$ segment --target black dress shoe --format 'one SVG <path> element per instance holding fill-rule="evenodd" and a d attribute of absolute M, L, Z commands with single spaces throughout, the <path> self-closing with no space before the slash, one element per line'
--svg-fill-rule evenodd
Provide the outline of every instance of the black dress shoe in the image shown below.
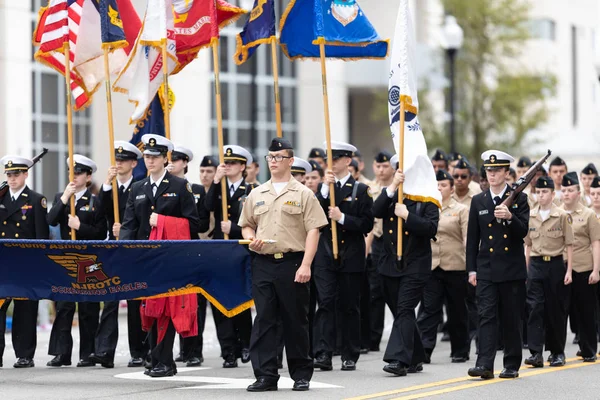
<path fill-rule="evenodd" d="M 243 348 L 241 351 L 241 360 L 244 364 L 249 362 L 250 360 L 250 352 L 248 348 Z"/>
<path fill-rule="evenodd" d="M 588 357 L 583 357 L 583 362 L 593 363 L 596 362 L 597 358 L 595 355 L 594 356 Z"/>
<path fill-rule="evenodd" d="M 77 367 L 93 367 L 97 364 L 89 359 L 82 359 L 77 363 Z"/>
<path fill-rule="evenodd" d="M 556 354 L 550 354 L 547 359 L 548 364 L 549 363 L 552 363 L 556 357 Z"/>
<path fill-rule="evenodd" d="M 419 364 L 411 365 L 407 368 L 407 372 L 410 373 L 415 373 L 422 372 L 423 370 L 423 363 L 417 363 Z"/>
<path fill-rule="evenodd" d="M 15 368 L 31 368 L 35 366 L 33 359 L 27 358 L 19 358 L 15 364 L 12 366 Z"/>
<path fill-rule="evenodd" d="M 562 354 L 556 354 L 554 359 L 550 364 L 551 367 L 560 367 L 564 366 L 566 362 L 564 353 L 560 353 Z"/>
<path fill-rule="evenodd" d="M 259 377 L 255 382 L 247 387 L 247 391 L 252 392 L 278 391 L 277 382 L 263 377 Z"/>
<path fill-rule="evenodd" d="M 449 342 L 450 340 L 450 336 L 448 332 L 444 332 L 441 339 L 442 342 Z"/>
<path fill-rule="evenodd" d="M 379 352 L 380 351 L 380 347 L 378 345 L 376 346 L 371 346 L 369 349 L 369 351 L 375 352 Z"/>
<path fill-rule="evenodd" d="M 184 360 L 183 361 L 183 356 L 181 352 L 177 355 L 177 356 L 174 361 L 177 362 L 183 362 Z"/>
<path fill-rule="evenodd" d="M 470 360 L 470 358 L 467 354 L 467 356 L 454 356 L 451 358 L 451 362 L 454 363 L 464 363 Z"/>
<path fill-rule="evenodd" d="M 236 360 L 235 355 L 231 354 L 230 354 L 226 356 L 223 363 L 223 368 L 234 368 L 238 367 L 237 358 Z"/>
<path fill-rule="evenodd" d="M 292 390 L 295 391 L 305 391 L 309 390 L 309 381 L 304 379 L 300 379 L 294 383 Z"/>
<path fill-rule="evenodd" d="M 201 359 L 197 357 L 192 357 L 186 361 L 186 367 L 199 367 L 202 365 L 203 359 Z"/>
<path fill-rule="evenodd" d="M 140 357 L 134 357 L 130 359 L 128 363 L 128 367 L 143 367 L 144 365 L 144 359 Z"/>
<path fill-rule="evenodd" d="M 525 360 L 524 363 L 525 365 L 529 365 L 535 368 L 543 368 L 544 366 L 544 362 L 543 357 L 541 353 L 535 353 Z"/>
<path fill-rule="evenodd" d="M 513 369 L 508 368 L 504 368 L 500 374 L 499 373 L 499 378 L 508 379 L 514 379 L 519 377 L 518 371 Z"/>
<path fill-rule="evenodd" d="M 393 374 L 397 376 L 406 376 L 408 371 L 407 367 L 398 362 L 393 362 L 383 367 L 383 370 L 388 373 Z"/>
<path fill-rule="evenodd" d="M 151 370 L 149 369 L 145 369 L 144 371 L 144 375 L 150 376 L 149 375 Z"/>
<path fill-rule="evenodd" d="M 485 380 L 489 379 L 493 379 L 494 377 L 493 371 L 489 370 L 482 366 L 475 366 L 477 367 L 470 368 L 468 371 L 468 375 L 472 377 L 480 377 Z"/>
<path fill-rule="evenodd" d="M 431 349 L 424 349 L 425 356 L 424 363 L 426 364 L 430 364 L 431 362 L 431 357 L 433 350 Z"/>
<path fill-rule="evenodd" d="M 65 356 L 61 355 L 57 355 L 51 360 L 47 363 L 47 366 L 51 367 L 70 366 L 72 361 Z"/>
<path fill-rule="evenodd" d="M 579 336 L 580 335 L 575 335 L 575 336 L 572 343 L 575 345 L 578 345 L 580 341 Z"/>
<path fill-rule="evenodd" d="M 369 353 L 369 349 L 367 348 L 361 348 L 360 350 L 360 354 L 367 354 Z"/>
<path fill-rule="evenodd" d="M 175 370 L 171 367 L 173 366 L 168 366 L 162 363 L 158 363 L 152 370 L 150 370 L 148 375 L 151 377 L 167 377 L 174 376 L 175 374 Z"/>
<path fill-rule="evenodd" d="M 578 350 L 576 354 L 577 357 L 581 357 L 582 355 L 582 354 L 581 350 Z"/>
<path fill-rule="evenodd" d="M 319 354 L 321 355 L 318 355 L 314 362 L 314 369 L 318 368 L 322 370 L 323 371 L 330 371 L 334 368 L 332 366 L 332 362 L 331 358 L 324 354 Z"/>
<path fill-rule="evenodd" d="M 100 364 L 101 364 L 102 367 L 107 368 L 114 368 L 114 361 L 112 357 L 111 357 L 106 354 L 97 354 L 93 353 L 89 355 L 89 360 L 95 363 Z"/>
<path fill-rule="evenodd" d="M 356 362 L 351 360 L 344 360 L 342 363 L 341 371 L 352 371 L 356 370 Z"/>

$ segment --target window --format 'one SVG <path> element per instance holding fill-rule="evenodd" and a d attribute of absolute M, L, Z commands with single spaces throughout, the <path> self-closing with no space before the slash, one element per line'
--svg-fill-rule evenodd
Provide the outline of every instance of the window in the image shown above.
<path fill-rule="evenodd" d="M 553 20 L 547 19 L 535 19 L 528 22 L 528 29 L 530 34 L 533 39 L 538 39 L 556 41 L 556 24 Z"/>
<path fill-rule="evenodd" d="M 253 57 L 238 67 L 233 60 L 236 44 L 235 36 L 242 29 L 247 17 L 242 17 L 236 23 L 222 30 L 219 45 L 219 51 L 224 143 L 237 144 L 246 148 L 253 153 L 262 168 L 259 180 L 263 181 L 267 180 L 268 172 L 264 160 L 270 140 L 277 135 L 274 100 L 271 54 L 270 45 L 260 45 Z M 279 83 L 282 118 L 282 129 L 285 137 L 294 143 L 297 127 L 296 115 L 297 96 L 296 65 L 287 59 L 278 48 Z M 216 111 L 214 94 L 211 94 L 211 124 L 213 153 L 218 154 L 218 145 Z M 290 0 L 276 0 L 276 15 L 280 17 Z M 240 6 L 243 1 L 235 0 L 230 3 Z M 210 59 L 211 71 L 213 70 L 212 55 Z M 214 86 L 214 74 L 211 79 Z"/>
<path fill-rule="evenodd" d="M 46 195 L 49 199 L 53 199 L 55 193 L 63 190 L 68 181 L 68 170 L 66 160 L 68 156 L 68 143 L 66 105 L 66 86 L 64 78 L 59 74 L 36 61 L 32 61 L 32 134 L 33 152 L 32 157 L 40 153 L 46 147 L 49 151 L 42 161 L 34 167 L 35 177 L 33 184 L 33 189 Z M 90 157 L 92 146 L 91 123 L 91 113 L 89 109 L 72 114 L 73 115 L 74 152 Z M 47 4 L 47 0 L 31 0 L 32 25 L 34 29 L 37 22 L 39 8 Z M 37 49 L 32 46 L 32 55 Z"/>

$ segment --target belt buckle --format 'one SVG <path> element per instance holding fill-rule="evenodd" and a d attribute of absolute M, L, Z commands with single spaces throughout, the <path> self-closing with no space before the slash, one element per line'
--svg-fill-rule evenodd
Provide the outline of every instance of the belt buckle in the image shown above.
<path fill-rule="evenodd" d="M 276 253 L 273 255 L 274 259 L 280 260 L 278 259 L 283 259 L 284 255 L 284 254 L 280 252 L 281 253 Z"/>
<path fill-rule="evenodd" d="M 552 261 L 551 260 L 551 257 L 549 256 L 543 256 L 543 261 L 548 262 Z"/>

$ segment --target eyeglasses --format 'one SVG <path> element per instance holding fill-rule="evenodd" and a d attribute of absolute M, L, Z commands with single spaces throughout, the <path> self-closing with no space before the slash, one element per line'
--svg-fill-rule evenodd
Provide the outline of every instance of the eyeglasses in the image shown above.
<path fill-rule="evenodd" d="M 459 178 L 463 180 L 465 180 L 470 176 L 466 175 L 461 175 L 455 174 L 457 175 L 453 175 L 454 180 L 455 179 L 459 179 Z"/>
<path fill-rule="evenodd" d="M 273 161 L 280 162 L 284 160 L 282 159 L 289 159 L 293 157 L 289 156 L 285 156 L 279 155 L 275 156 L 267 155 L 266 154 L 265 159 L 267 162 L 271 162 Z"/>

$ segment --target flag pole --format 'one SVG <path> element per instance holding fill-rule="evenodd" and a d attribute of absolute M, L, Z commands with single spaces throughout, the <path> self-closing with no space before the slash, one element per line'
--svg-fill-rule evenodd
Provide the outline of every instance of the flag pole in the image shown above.
<path fill-rule="evenodd" d="M 224 164 L 224 155 L 223 151 L 224 143 L 223 133 L 222 110 L 221 90 L 220 86 L 219 73 L 218 38 L 213 38 L 211 44 L 213 57 L 215 84 L 215 99 L 217 122 L 218 143 L 219 163 L 220 165 Z M 227 197 L 227 190 L 226 177 L 224 176 L 221 181 L 222 218 L 223 222 L 227 222 L 229 220 L 228 216 Z M 229 235 L 224 233 L 224 239 L 228 241 Z"/>
<path fill-rule="evenodd" d="M 327 166 L 329 171 L 332 171 L 332 153 L 331 142 L 330 121 L 328 97 L 327 84 L 326 62 L 325 53 L 325 43 L 324 38 L 319 38 L 320 53 L 320 57 L 322 76 L 323 95 L 324 107 L 325 124 L 327 148 Z M 331 222 L 333 256 L 334 260 L 337 260 L 338 256 L 337 223 L 332 219 Z M 332 182 L 329 189 L 330 206 L 335 208 L 335 190 L 334 185 Z"/>
<path fill-rule="evenodd" d="M 400 109 L 400 118 L 399 127 L 400 131 L 399 140 L 398 167 L 403 173 L 404 165 L 404 147 L 405 125 L 405 101 L 403 96 L 401 96 Z M 397 216 L 398 220 L 397 245 L 397 257 L 399 261 L 402 258 L 403 252 L 403 219 Z M 403 183 L 398 184 L 398 204 L 403 204 Z"/>
<path fill-rule="evenodd" d="M 272 65 L 273 76 L 274 80 L 274 86 L 275 108 L 276 115 L 277 135 L 278 139 L 283 137 L 282 130 L 282 123 L 281 110 L 279 88 L 279 74 L 278 70 L 277 49 L 277 39 L 275 35 L 271 39 Z"/>
<path fill-rule="evenodd" d="M 65 59 L 65 78 L 66 86 L 67 108 L 67 121 L 68 143 L 69 167 L 69 182 L 74 182 L 74 144 L 73 137 L 72 114 L 72 98 L 71 85 L 70 62 L 70 48 L 69 41 L 65 41 L 63 44 L 63 52 Z M 75 215 L 75 197 L 74 195 L 70 197 L 70 215 L 74 217 Z M 76 240 L 76 232 L 74 228 L 71 228 L 70 233 L 72 240 Z"/>
<path fill-rule="evenodd" d="M 163 67 L 163 73 L 164 99 L 165 105 L 163 106 L 164 112 L 165 137 L 169 140 L 171 139 L 170 128 L 170 111 L 169 98 L 168 77 L 169 73 L 168 68 L 168 56 L 167 52 L 168 40 L 169 39 L 165 38 L 161 40 Z M 168 156 L 168 161 L 171 162 L 171 154 L 169 151 Z"/>
<path fill-rule="evenodd" d="M 116 162 L 114 150 L 114 132 L 113 118 L 112 99 L 110 78 L 109 59 L 109 49 L 105 46 L 104 51 L 105 86 L 108 118 L 109 140 L 110 145 L 109 149 L 113 149 L 110 152 L 110 162 L 112 167 L 116 167 Z M 119 207 L 118 198 L 117 181 L 116 177 L 112 181 L 112 188 L 113 206 L 114 220 L 116 224 L 120 223 Z M 117 236 L 115 240 L 119 240 Z"/>

